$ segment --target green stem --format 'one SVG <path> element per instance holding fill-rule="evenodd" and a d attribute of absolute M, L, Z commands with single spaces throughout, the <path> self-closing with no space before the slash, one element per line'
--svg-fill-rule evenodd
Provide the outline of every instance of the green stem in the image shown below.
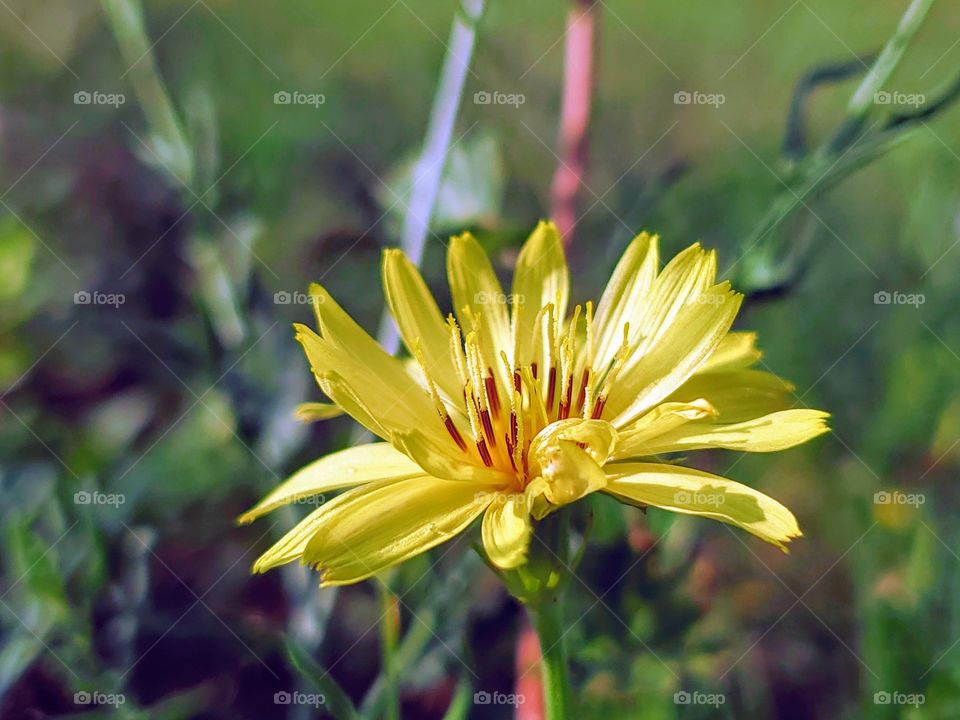
<path fill-rule="evenodd" d="M 569 683 L 566 653 L 563 638 L 562 616 L 560 604 L 557 600 L 545 602 L 530 610 L 541 648 L 541 673 L 543 685 L 545 720 L 566 720 L 569 716 Z"/>
<path fill-rule="evenodd" d="M 399 720 L 400 715 L 399 694 L 399 688 L 396 657 L 399 633 L 399 626 L 394 596 L 384 582 L 378 581 L 377 585 L 381 603 L 382 620 L 379 624 L 381 643 L 381 658 L 384 676 L 386 680 L 386 717 L 390 720 Z"/>
<path fill-rule="evenodd" d="M 919 28 L 935 0 L 913 0 L 902 17 L 894 34 L 888 41 L 859 86 L 852 96 L 848 105 L 848 116 L 858 120 L 866 116 L 873 105 L 875 93 L 883 87 L 895 70 L 913 37 Z"/>
<path fill-rule="evenodd" d="M 183 130 L 182 125 L 159 72 L 145 28 L 141 3 L 137 0 L 101 0 L 124 60 L 131 65 L 124 75 L 129 73 L 136 94 L 154 138 L 153 150 L 161 159 L 163 167 L 177 177 L 188 187 L 193 187 L 193 151 Z"/>

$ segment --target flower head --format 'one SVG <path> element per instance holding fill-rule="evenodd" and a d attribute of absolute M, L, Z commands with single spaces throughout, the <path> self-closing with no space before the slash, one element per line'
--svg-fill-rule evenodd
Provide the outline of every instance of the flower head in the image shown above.
<path fill-rule="evenodd" d="M 256 562 L 257 572 L 297 559 L 321 569 L 324 585 L 355 583 L 450 539 L 482 515 L 481 538 L 490 562 L 505 570 L 525 563 L 534 521 L 593 492 L 605 492 L 625 502 L 713 518 L 741 528 L 781 548 L 801 534 L 793 514 L 776 500 L 737 482 L 661 460 L 661 455 L 712 447 L 764 453 L 788 448 L 826 432 L 826 412 L 791 408 L 792 385 L 753 366 L 760 357 L 753 334 L 729 331 L 743 299 L 726 282 L 716 283 L 716 256 L 694 244 L 659 270 L 658 237 L 642 233 L 627 247 L 598 304 L 578 305 L 568 312 L 569 273 L 555 226 L 542 221 L 519 253 L 510 295 L 505 295 L 484 251 L 469 233 L 451 238 L 447 266 L 455 315 L 444 317 L 417 269 L 398 249 L 385 251 L 382 270 L 385 295 L 411 358 L 407 362 L 387 354 L 318 284 L 310 287 L 319 331 L 295 325 L 319 386 L 336 407 L 311 402 L 300 411 L 303 417 L 330 417 L 339 408 L 383 440 L 333 453 L 301 469 L 240 519 L 247 522 L 281 505 L 338 489 L 350 488 L 311 513 Z"/>

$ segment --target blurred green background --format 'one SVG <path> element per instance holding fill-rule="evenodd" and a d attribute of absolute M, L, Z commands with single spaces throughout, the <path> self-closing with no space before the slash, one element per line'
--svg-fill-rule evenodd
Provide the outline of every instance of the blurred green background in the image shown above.
<path fill-rule="evenodd" d="M 95 0 L 5 0 L 0 8 L 0 474 L 0 717 L 305 718 L 331 711 L 332 681 L 371 717 L 382 709 L 377 590 L 371 582 L 334 593 L 299 568 L 252 578 L 252 560 L 309 508 L 296 507 L 247 528 L 232 520 L 293 469 L 352 440 L 347 419 L 303 426 L 291 416 L 296 403 L 320 398 L 289 327 L 311 316 L 299 293 L 318 280 L 373 333 L 381 312 L 379 251 L 399 242 L 411 165 L 421 147 L 456 3 L 409 0 L 358 3 L 149 0 L 143 13 L 150 54 L 125 51 Z M 762 223 L 804 169 L 794 128 L 802 117 L 809 149 L 833 137 L 868 63 L 896 29 L 905 1 L 797 0 L 664 3 L 611 0 L 598 6 L 602 25 L 588 176 L 570 258 L 577 299 L 595 298 L 620 251 L 640 228 L 660 232 L 666 257 L 696 240 L 718 249 L 726 274 L 751 295 L 737 327 L 759 331 L 766 366 L 797 384 L 797 404 L 832 411 L 834 434 L 798 449 L 770 456 L 700 453 L 702 466 L 761 488 L 794 510 L 805 533 L 787 556 L 725 526 L 595 501 L 596 528 L 567 609 L 579 718 L 952 718 L 960 716 L 960 287 L 960 114 L 951 106 L 916 121 L 845 174 L 765 233 Z M 525 233 L 546 215 L 556 147 L 566 5 L 558 2 L 490 0 L 483 18 L 422 271 L 446 304 L 442 238 L 473 228 L 506 276 Z M 390 579 L 401 628 L 403 718 L 441 718 L 458 690 L 513 693 L 515 647 L 523 615 L 473 554 L 469 537 L 401 567 Z M 894 104 L 875 103 L 852 139 L 871 138 L 893 116 L 925 107 L 898 107 L 896 97 L 936 97 L 955 83 L 960 53 L 960 7 L 938 1 L 886 87 Z M 188 151 L 189 172 L 176 172 L 183 157 L 142 103 L 135 90 L 162 76 Z M 790 116 L 800 78 L 840 63 L 849 76 L 821 86 Z M 470 718 L 510 717 L 516 708 L 467 702 Z M 815 166 L 829 174 L 859 154 L 854 142 Z M 325 707 L 276 699 L 283 692 L 326 693 Z M 523 95 L 520 105 L 479 104 L 478 91 Z M 722 95 L 722 104 L 677 104 L 677 92 Z M 313 104 L 277 104 L 282 92 L 318 95 Z"/>

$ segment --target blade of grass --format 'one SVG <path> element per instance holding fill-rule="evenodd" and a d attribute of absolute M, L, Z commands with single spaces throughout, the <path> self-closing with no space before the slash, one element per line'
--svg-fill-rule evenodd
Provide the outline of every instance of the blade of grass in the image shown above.
<path fill-rule="evenodd" d="M 401 241 L 402 249 L 414 265 L 419 266 L 422 260 L 431 221 L 435 208 L 442 175 L 450 149 L 454 126 L 462 103 L 464 89 L 476 41 L 477 27 L 485 8 L 486 0 L 463 0 L 460 9 L 455 16 L 430 114 L 423 149 L 414 170 L 412 193 L 406 211 Z M 399 348 L 399 334 L 393 321 L 385 310 L 382 317 L 378 335 L 382 346 L 393 355 Z"/>

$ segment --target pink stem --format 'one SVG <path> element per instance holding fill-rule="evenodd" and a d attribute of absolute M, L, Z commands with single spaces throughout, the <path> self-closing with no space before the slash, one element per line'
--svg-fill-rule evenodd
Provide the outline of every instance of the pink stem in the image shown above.
<path fill-rule="evenodd" d="M 573 6 L 568 13 L 565 46 L 565 60 L 559 136 L 559 162 L 554 175 L 551 196 L 551 216 L 557 225 L 565 245 L 569 247 L 577 220 L 577 205 L 586 170 L 588 150 L 588 134 L 594 85 L 596 40 L 599 11 L 595 0 L 573 0 Z"/>

